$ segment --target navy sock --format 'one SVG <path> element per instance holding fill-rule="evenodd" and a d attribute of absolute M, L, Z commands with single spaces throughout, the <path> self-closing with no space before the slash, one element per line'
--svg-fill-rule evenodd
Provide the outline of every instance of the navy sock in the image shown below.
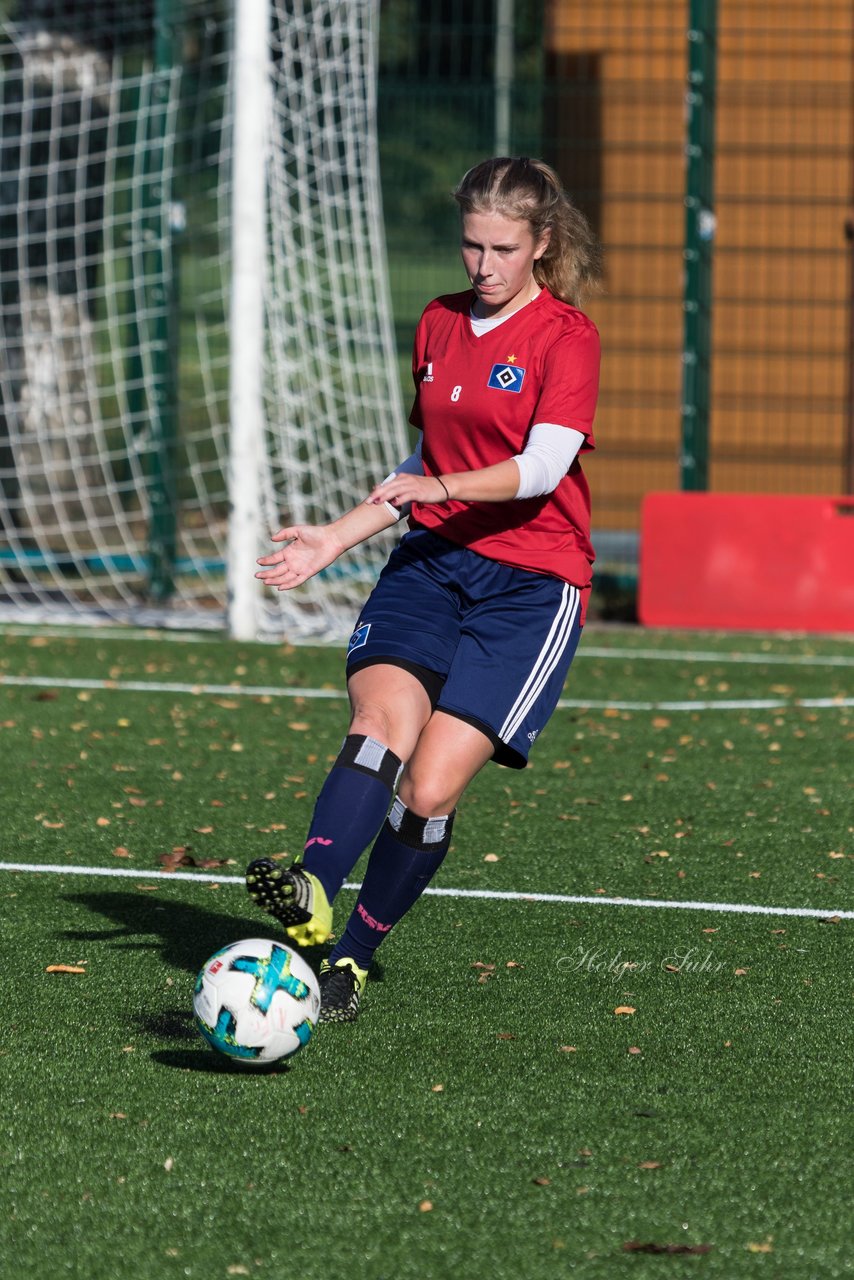
<path fill-rule="evenodd" d="M 396 799 L 371 852 L 367 869 L 355 908 L 345 929 L 330 955 L 331 963 L 346 956 L 352 958 L 360 968 L 367 969 L 377 948 L 391 929 L 415 903 L 442 863 L 450 843 L 454 814 L 441 817 L 421 818 Z"/>
<path fill-rule="evenodd" d="M 399 758 L 381 743 L 364 735 L 349 735 L 318 796 L 301 863 L 304 869 L 319 878 L 331 903 L 363 851 L 375 837 L 386 815 L 401 766 Z"/>

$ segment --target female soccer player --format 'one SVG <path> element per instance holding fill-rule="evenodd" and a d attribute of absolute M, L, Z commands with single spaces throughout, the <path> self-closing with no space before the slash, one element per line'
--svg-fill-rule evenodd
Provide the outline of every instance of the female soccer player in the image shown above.
<path fill-rule="evenodd" d="M 555 708 L 578 642 L 591 581 L 589 492 L 577 455 L 593 447 L 592 427 L 598 387 L 599 341 L 595 326 L 577 307 L 599 278 L 598 248 L 588 225 L 566 196 L 554 171 L 538 160 L 501 157 L 482 162 L 466 173 L 454 194 L 461 211 L 461 254 L 471 289 L 430 302 L 417 326 L 413 360 L 415 399 L 410 421 L 422 433 L 418 449 L 354 509 L 328 525 L 283 527 L 273 538 L 285 546 L 260 559 L 259 579 L 277 590 L 293 590 L 355 545 L 407 513 L 410 530 L 394 550 L 356 624 L 347 654 L 350 731 L 318 797 L 304 852 L 289 870 L 263 858 L 247 868 L 247 888 L 255 903 L 278 919 L 298 946 L 320 943 L 331 933 L 333 899 L 365 848 L 374 840 L 359 898 L 320 973 L 323 1021 L 353 1021 L 376 948 L 421 895 L 447 853 L 457 803 L 486 761 L 524 769 L 530 748 Z"/>

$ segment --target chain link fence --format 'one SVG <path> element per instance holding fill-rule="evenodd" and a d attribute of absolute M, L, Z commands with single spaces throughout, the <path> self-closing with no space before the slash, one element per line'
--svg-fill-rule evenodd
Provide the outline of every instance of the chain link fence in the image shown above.
<path fill-rule="evenodd" d="M 839 494 L 852 491 L 851 254 L 854 10 L 848 0 L 817 0 L 807 7 L 795 0 L 718 0 L 714 252 L 708 485 L 718 491 Z M 602 390 L 597 423 L 599 450 L 589 462 L 603 593 L 635 572 L 640 502 L 646 491 L 680 487 L 685 211 L 684 121 L 689 19 L 689 0 L 515 0 L 509 149 L 540 156 L 556 166 L 567 187 L 596 227 L 605 247 L 606 289 L 589 308 L 603 336 Z M 500 75 L 499 1 L 389 0 L 383 6 L 380 90 L 381 151 L 397 332 L 404 367 L 409 334 L 423 302 L 439 290 L 465 287 L 455 256 L 455 214 L 447 194 L 465 167 L 496 149 L 504 83 Z"/>

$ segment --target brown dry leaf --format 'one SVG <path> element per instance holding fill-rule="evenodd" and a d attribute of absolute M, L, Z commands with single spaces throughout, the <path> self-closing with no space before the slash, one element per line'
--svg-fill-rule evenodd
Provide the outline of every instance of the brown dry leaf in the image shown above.
<path fill-rule="evenodd" d="M 551 1180 L 548 1178 L 543 1176 L 532 1178 L 533 1184 L 539 1186 L 547 1186 L 551 1185 Z"/>
<path fill-rule="evenodd" d="M 288 728 L 296 732 L 304 732 L 309 730 L 311 726 L 308 722 L 289 722 Z"/>
<path fill-rule="evenodd" d="M 500 1040 L 513 1040 L 516 1038 L 514 1034 L 509 1032 L 502 1032 L 497 1034 L 496 1038 Z"/>
<path fill-rule="evenodd" d="M 753 1253 L 773 1253 L 773 1237 L 768 1236 L 765 1241 L 760 1243 L 756 1242 L 748 1242 L 746 1248 Z"/>
<path fill-rule="evenodd" d="M 498 855 L 494 853 L 487 853 L 483 859 L 485 862 L 494 863 L 500 860 Z"/>
<path fill-rule="evenodd" d="M 419 1211 L 424 1212 L 428 1212 L 432 1211 L 433 1207 L 433 1203 L 429 1200 L 425 1199 L 418 1204 Z"/>
<path fill-rule="evenodd" d="M 129 858 L 133 856 L 125 846 L 118 846 L 113 851 L 113 856 L 120 858 Z"/>
<path fill-rule="evenodd" d="M 662 1166 L 661 1162 L 648 1160 L 639 1163 L 637 1168 L 649 1170 L 661 1168 Z"/>
<path fill-rule="evenodd" d="M 734 970 L 735 976 L 743 976 L 745 975 L 750 971 L 746 968 L 738 968 Z"/>
<path fill-rule="evenodd" d="M 110 819 L 105 817 L 99 817 L 96 821 L 96 825 L 100 827 L 105 827 L 110 825 Z"/>
<path fill-rule="evenodd" d="M 85 975 L 87 971 L 84 967 L 76 965 L 55 964 L 57 965 L 48 965 L 45 971 L 49 973 L 80 974 Z"/>
<path fill-rule="evenodd" d="M 199 869 L 213 869 L 228 865 L 230 860 L 219 858 L 197 858 L 189 853 L 187 847 L 176 847 L 169 853 L 160 855 L 160 861 L 165 872 L 172 872 L 183 866 L 193 867 Z"/>
<path fill-rule="evenodd" d="M 577 1047 L 570 1045 L 562 1045 L 558 1047 L 560 1052 L 569 1053 L 573 1053 L 577 1052 Z"/>
<path fill-rule="evenodd" d="M 642 1053 L 642 1049 L 636 1046 L 632 1046 L 628 1048 L 627 1052 L 632 1055 L 638 1055 Z"/>
<path fill-rule="evenodd" d="M 620 1005 L 613 1010 L 616 1015 L 630 1015 L 636 1013 L 636 1008 L 631 1006 Z"/>

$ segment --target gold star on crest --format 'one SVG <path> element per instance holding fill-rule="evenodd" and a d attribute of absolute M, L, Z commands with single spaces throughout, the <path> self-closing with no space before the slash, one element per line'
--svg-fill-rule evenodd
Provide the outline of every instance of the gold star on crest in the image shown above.
<path fill-rule="evenodd" d="M 515 354 L 511 354 L 506 358 L 506 363 L 510 365 L 515 364 L 517 358 Z"/>

